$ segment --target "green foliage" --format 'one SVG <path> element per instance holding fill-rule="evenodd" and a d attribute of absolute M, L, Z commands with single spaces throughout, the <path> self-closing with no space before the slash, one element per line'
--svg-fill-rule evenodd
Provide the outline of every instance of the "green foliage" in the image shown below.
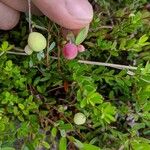
<path fill-rule="evenodd" d="M 5 41 L 1 44 L 0 51 L 3 51 L 1 52 L 5 51 L 4 52 L 10 50 L 15 46 L 11 45 L 8 45 L 10 44 L 6 41 Z"/>
<path fill-rule="evenodd" d="M 27 56 L 20 50 L 15 47 L 24 48 L 26 44 L 28 35 L 27 30 L 28 24 L 23 17 L 18 28 L 7 33 L 1 32 L 0 47 L 0 149 L 5 150 L 20 150 L 50 149 L 69 150 L 77 148 L 81 150 L 123 150 L 149 150 L 150 148 L 150 82 L 150 55 L 149 51 L 150 47 L 150 28 L 149 23 L 150 13 L 145 6 L 148 2 L 147 0 L 119 0 L 115 1 L 111 0 L 96 0 L 92 2 L 95 12 L 93 21 L 89 30 L 88 36 L 86 35 L 87 29 L 83 28 L 76 38 L 76 44 L 83 43 L 87 50 L 79 55 L 77 59 L 92 61 L 91 66 L 75 60 L 68 61 L 61 57 L 61 46 L 64 41 L 60 36 L 59 29 L 55 24 L 49 22 L 47 18 L 33 16 L 33 24 L 42 34 L 46 36 L 48 31 L 48 46 L 44 51 Z M 86 123 L 82 125 L 76 125 L 73 120 L 74 115 L 79 112 L 83 113 L 86 117 Z M 103 62 L 109 67 L 94 65 L 93 61 Z M 126 65 L 130 69 L 122 69 L 121 65 Z M 51 30 L 47 30 L 48 26 L 51 26 Z M 120 67 L 113 66 L 120 63 Z M 138 67 L 133 69 L 131 66 Z"/>

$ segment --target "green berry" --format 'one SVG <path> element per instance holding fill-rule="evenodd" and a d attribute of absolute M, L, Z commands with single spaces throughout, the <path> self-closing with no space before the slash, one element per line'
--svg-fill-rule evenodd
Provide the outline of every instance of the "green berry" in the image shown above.
<path fill-rule="evenodd" d="M 86 121 L 86 116 L 82 113 L 76 113 L 74 117 L 74 123 L 78 125 L 81 125 L 85 123 Z"/>
<path fill-rule="evenodd" d="M 31 32 L 29 35 L 28 40 L 28 44 L 29 46 L 32 50 L 37 52 L 41 51 L 46 48 L 46 39 L 41 33 L 35 32 Z"/>

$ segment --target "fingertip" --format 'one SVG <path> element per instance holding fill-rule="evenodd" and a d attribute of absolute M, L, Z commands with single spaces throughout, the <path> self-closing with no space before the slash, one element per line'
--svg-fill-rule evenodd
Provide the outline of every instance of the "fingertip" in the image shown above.
<path fill-rule="evenodd" d="M 61 26 L 65 28 L 73 30 L 80 29 L 86 26 L 92 21 L 93 17 L 93 10 L 92 5 L 87 1 L 89 0 L 56 0 L 49 0 L 51 1 L 46 0 L 40 1 L 42 0 L 33 0 L 32 2 L 50 19 Z"/>
<path fill-rule="evenodd" d="M 1 2 L 14 9 L 21 12 L 28 12 L 28 1 L 26 0 L 1 0 Z M 42 15 L 42 12 L 36 7 L 35 6 L 31 1 L 31 10 L 33 14 L 38 15 Z"/>
<path fill-rule="evenodd" d="M 18 23 L 20 18 L 20 14 L 19 12 L 15 10 L 0 2 L 0 29 L 3 30 L 9 30 L 15 27 Z"/>
<path fill-rule="evenodd" d="M 86 0 L 77 0 L 73 2 L 71 1 L 73 0 L 67 0 L 65 4 L 66 4 L 66 8 L 69 14 L 75 19 L 78 24 L 80 28 L 87 26 L 92 21 L 93 17 L 93 9 L 91 4 Z"/>

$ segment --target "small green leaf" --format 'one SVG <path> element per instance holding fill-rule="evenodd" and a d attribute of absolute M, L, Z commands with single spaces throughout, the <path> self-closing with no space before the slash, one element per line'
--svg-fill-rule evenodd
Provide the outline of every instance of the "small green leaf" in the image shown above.
<path fill-rule="evenodd" d="M 23 145 L 21 149 L 22 150 L 31 150 L 25 145 Z"/>
<path fill-rule="evenodd" d="M 103 98 L 102 95 L 98 94 L 100 93 L 94 92 L 96 93 L 92 93 L 88 98 L 89 103 L 94 106 L 96 105 L 94 104 L 99 104 L 103 102 Z"/>
<path fill-rule="evenodd" d="M 18 107 L 14 106 L 13 111 L 15 116 L 16 114 L 16 116 L 19 115 Z"/>
<path fill-rule="evenodd" d="M 14 45 L 9 45 L 9 47 L 7 48 L 7 52 L 8 51 L 14 48 Z"/>
<path fill-rule="evenodd" d="M 87 101 L 88 100 L 84 99 L 80 102 L 80 107 L 83 108 L 87 105 Z"/>
<path fill-rule="evenodd" d="M 59 145 L 59 150 L 67 150 L 67 139 L 64 137 L 63 136 L 60 140 Z"/>
<path fill-rule="evenodd" d="M 102 150 L 98 147 L 90 144 L 83 143 L 83 149 L 81 150 Z"/>
<path fill-rule="evenodd" d="M 73 130 L 73 126 L 72 125 L 68 123 L 69 124 L 63 124 L 59 126 L 59 129 L 62 130 L 68 131 L 69 130 Z"/>
<path fill-rule="evenodd" d="M 54 49 L 54 48 L 56 45 L 55 41 L 54 43 L 53 41 L 48 49 L 48 53 L 49 52 Z"/>
<path fill-rule="evenodd" d="M 45 55 L 43 51 L 42 51 L 38 53 L 37 52 L 37 57 L 40 62 L 43 58 L 44 60 Z"/>
<path fill-rule="evenodd" d="M 141 38 L 140 36 L 139 43 L 139 44 L 143 44 L 144 43 L 148 40 L 148 37 L 145 33 Z"/>
<path fill-rule="evenodd" d="M 91 144 L 83 143 L 76 139 L 75 140 L 75 145 L 81 150 L 102 150 L 100 148 Z"/>
<path fill-rule="evenodd" d="M 9 45 L 10 44 L 6 41 L 5 40 L 2 44 L 2 48 L 3 50 L 7 50 L 7 49 Z"/>
<path fill-rule="evenodd" d="M 18 104 L 19 108 L 23 110 L 25 109 L 23 108 L 25 108 L 23 104 L 19 103 L 21 104 Z"/>
<path fill-rule="evenodd" d="M 48 143 L 44 141 L 42 141 L 42 144 L 45 148 L 50 149 L 50 147 L 49 143 Z"/>
<path fill-rule="evenodd" d="M 53 138 L 55 138 L 57 134 L 57 128 L 53 127 L 51 131 L 51 136 L 52 134 Z"/>
<path fill-rule="evenodd" d="M 83 143 L 76 139 L 75 140 L 74 144 L 80 149 L 84 148 L 83 147 Z"/>
<path fill-rule="evenodd" d="M 75 42 L 75 44 L 79 45 L 80 44 L 84 41 L 87 36 L 89 28 L 89 26 L 85 26 L 87 27 L 83 28 L 77 36 Z"/>
<path fill-rule="evenodd" d="M 5 124 L 2 122 L 0 122 L 0 132 L 5 130 Z"/>
<path fill-rule="evenodd" d="M 144 143 L 140 142 L 142 143 L 134 142 L 133 141 L 132 146 L 133 150 L 149 150 L 150 148 L 150 144 L 148 143 L 146 143 L 142 142 Z"/>

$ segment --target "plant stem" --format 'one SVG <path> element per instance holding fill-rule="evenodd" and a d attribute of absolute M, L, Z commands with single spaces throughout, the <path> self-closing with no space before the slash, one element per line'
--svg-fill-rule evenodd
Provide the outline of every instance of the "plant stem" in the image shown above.
<path fill-rule="evenodd" d="M 131 66 L 122 65 L 118 64 L 107 63 L 99 62 L 92 61 L 82 60 L 78 60 L 79 63 L 87 64 L 92 65 L 104 66 L 118 69 L 126 69 L 133 70 L 137 70 L 137 67 Z M 58 60 L 58 57 L 51 56 L 52 59 L 54 59 Z"/>
<path fill-rule="evenodd" d="M 48 35 L 47 40 L 47 46 L 46 57 L 46 61 L 47 67 L 50 67 L 50 63 L 49 50 L 49 46 L 51 45 L 49 45 L 51 37 L 50 32 L 50 21 L 48 24 L 48 33 L 47 37 Z"/>
<path fill-rule="evenodd" d="M 25 53 L 16 52 L 10 51 L 12 52 L 8 51 L 5 53 L 9 54 L 20 55 L 27 56 L 27 54 Z"/>
<path fill-rule="evenodd" d="M 34 23 L 32 23 L 32 28 L 36 28 L 44 31 L 48 31 L 48 29 L 44 27 L 37 25 Z"/>
<path fill-rule="evenodd" d="M 101 29 L 113 29 L 113 26 L 101 26 L 99 27 L 98 27 L 94 29 L 89 29 L 90 32 L 96 31 L 95 32 Z"/>
<path fill-rule="evenodd" d="M 106 63 L 100 62 L 88 61 L 82 60 L 78 60 L 79 63 L 89 64 L 92 65 L 96 65 L 110 67 L 120 69 L 124 69 L 137 70 L 137 67 L 122 65 L 116 64 Z"/>
<path fill-rule="evenodd" d="M 13 47 L 13 49 L 20 52 L 24 52 L 24 50 L 20 48 L 16 47 Z"/>
<path fill-rule="evenodd" d="M 61 70 L 60 67 L 61 69 L 60 65 L 61 67 L 60 61 L 61 49 L 59 45 L 58 48 L 58 54 L 57 52 L 58 56 L 57 58 L 58 62 L 58 70 Z"/>
<path fill-rule="evenodd" d="M 31 0 L 28 0 L 28 11 L 29 23 L 29 31 L 32 32 L 32 28 L 31 23 L 32 20 L 31 15 Z"/>

